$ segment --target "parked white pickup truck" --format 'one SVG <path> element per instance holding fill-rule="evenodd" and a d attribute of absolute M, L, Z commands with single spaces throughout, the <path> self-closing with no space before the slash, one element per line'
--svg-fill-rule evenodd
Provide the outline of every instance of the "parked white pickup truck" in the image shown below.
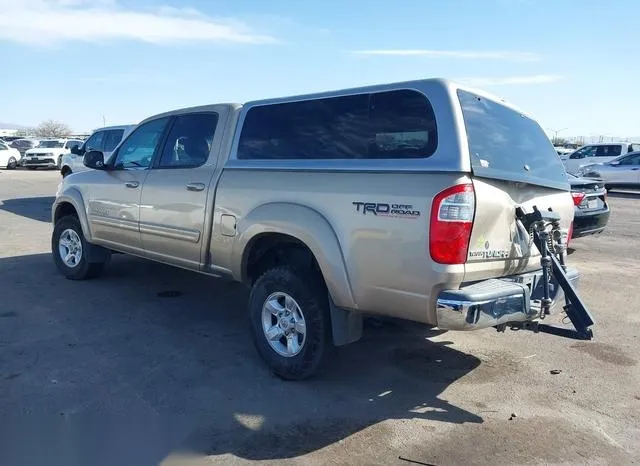
<path fill-rule="evenodd" d="M 44 139 L 34 148 L 26 151 L 23 160 L 23 165 L 32 171 L 38 168 L 51 168 L 55 167 L 60 168 L 63 156 L 71 151 L 71 148 L 82 146 L 83 140 L 61 138 L 63 139 Z"/>

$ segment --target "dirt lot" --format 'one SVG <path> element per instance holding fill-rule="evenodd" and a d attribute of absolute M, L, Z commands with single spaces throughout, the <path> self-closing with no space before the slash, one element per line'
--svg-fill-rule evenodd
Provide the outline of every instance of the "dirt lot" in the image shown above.
<path fill-rule="evenodd" d="M 95 281 L 69 282 L 57 274 L 50 256 L 50 206 L 60 177 L 56 172 L 0 171 L 0 464 L 123 465 L 241 463 L 255 460 L 301 464 L 407 464 L 453 465 L 458 464 L 632 464 L 640 458 L 640 315 L 637 310 L 640 269 L 640 194 L 616 193 L 609 196 L 613 211 L 608 229 L 602 236 L 576 240 L 570 262 L 582 272 L 581 292 L 596 318 L 595 341 L 584 342 L 525 332 L 446 333 L 413 325 L 386 324 L 367 328 L 362 342 L 337 350 L 332 364 L 320 377 L 300 383 L 286 383 L 270 375 L 251 345 L 245 311 L 246 291 L 239 285 L 121 255 L 115 256 L 105 275 Z"/>

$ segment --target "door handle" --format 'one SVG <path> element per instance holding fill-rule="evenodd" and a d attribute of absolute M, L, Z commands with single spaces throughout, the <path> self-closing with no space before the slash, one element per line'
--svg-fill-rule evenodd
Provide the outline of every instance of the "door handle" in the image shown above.
<path fill-rule="evenodd" d="M 186 189 L 190 191 L 196 191 L 194 192 L 203 191 L 205 188 L 205 184 L 201 183 L 193 182 L 192 183 L 188 183 L 186 186 Z"/>
<path fill-rule="evenodd" d="M 640 170 L 640 168 L 636 167 L 637 168 L 633 168 L 630 170 L 635 171 Z"/>
<path fill-rule="evenodd" d="M 129 188 L 136 188 L 139 186 L 139 182 L 137 181 L 128 181 L 130 182 L 125 182 L 125 186 Z"/>

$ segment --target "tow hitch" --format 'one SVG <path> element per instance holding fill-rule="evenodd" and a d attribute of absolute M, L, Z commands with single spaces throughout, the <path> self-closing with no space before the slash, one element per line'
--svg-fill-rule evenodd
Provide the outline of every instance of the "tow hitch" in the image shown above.
<path fill-rule="evenodd" d="M 543 295 L 539 317 L 542 321 L 550 312 L 550 308 L 552 303 L 550 287 L 550 281 L 553 277 L 564 293 L 566 304 L 563 309 L 573 325 L 575 330 L 553 326 L 534 321 L 508 324 L 504 324 L 497 329 L 502 332 L 508 326 L 513 329 L 522 329 L 553 334 L 583 340 L 589 340 L 593 338 L 593 333 L 591 327 L 594 323 L 592 316 L 584 303 L 577 294 L 566 274 L 565 255 L 565 249 L 559 224 L 560 218 L 558 214 L 550 209 L 546 211 L 540 211 L 535 205 L 532 213 L 525 213 L 521 207 L 516 208 L 516 218 L 532 236 L 534 243 L 541 253 L 542 279 Z"/>

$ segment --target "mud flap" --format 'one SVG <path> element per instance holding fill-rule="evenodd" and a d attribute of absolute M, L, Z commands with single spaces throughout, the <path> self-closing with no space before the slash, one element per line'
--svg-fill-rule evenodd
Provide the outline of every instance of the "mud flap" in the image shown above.
<path fill-rule="evenodd" d="M 557 213 L 550 211 L 539 211 L 535 205 L 533 213 L 525 214 L 521 208 L 516 209 L 516 218 L 521 222 L 528 232 L 532 233 L 534 243 L 541 253 L 541 264 L 543 268 L 543 285 L 545 289 L 545 298 L 549 299 L 549 280 L 553 278 L 564 293 L 566 304 L 563 309 L 573 325 L 574 329 L 556 327 L 538 322 L 528 322 L 521 328 L 538 332 L 547 333 L 574 339 L 589 340 L 593 339 L 593 333 L 590 327 L 594 325 L 594 320 L 585 303 L 581 300 L 567 275 L 563 257 L 564 251 L 559 224 L 560 219 Z M 555 251 L 549 251 L 549 239 L 550 235 L 547 228 L 550 223 L 552 227 L 552 235 Z M 544 307 L 540 316 L 544 318 Z"/>
<path fill-rule="evenodd" d="M 357 341 L 362 337 L 363 331 L 363 318 L 360 312 L 344 309 L 336 306 L 329 294 L 329 301 L 333 343 L 337 346 L 346 345 Z"/>

